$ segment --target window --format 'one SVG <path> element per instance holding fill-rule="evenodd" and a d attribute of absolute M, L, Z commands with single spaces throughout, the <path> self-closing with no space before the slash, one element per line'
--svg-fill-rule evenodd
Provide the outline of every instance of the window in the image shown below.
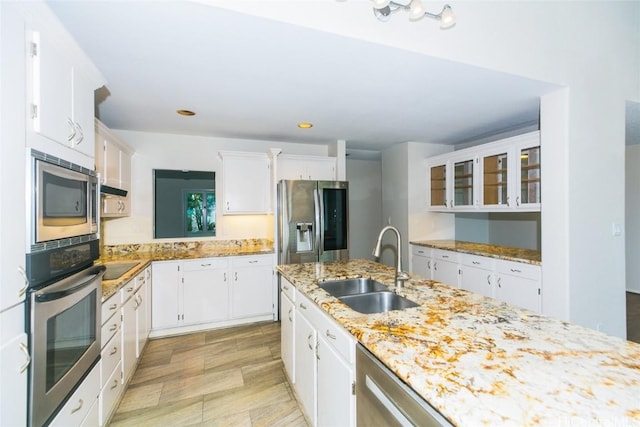
<path fill-rule="evenodd" d="M 158 169 L 154 171 L 154 238 L 189 237 L 215 236 L 216 232 L 215 172 L 197 171 L 163 170 Z"/>

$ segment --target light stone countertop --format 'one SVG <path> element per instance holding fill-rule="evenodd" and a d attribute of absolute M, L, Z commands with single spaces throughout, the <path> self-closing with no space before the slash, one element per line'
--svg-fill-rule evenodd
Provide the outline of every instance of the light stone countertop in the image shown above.
<path fill-rule="evenodd" d="M 358 277 L 370 277 L 393 287 L 394 269 L 365 259 L 328 263 L 310 263 L 278 266 L 279 272 L 304 294 L 334 318 L 398 376 L 456 426 L 640 426 L 640 345 L 596 331 L 524 310 L 457 288 L 413 276 L 397 293 L 419 303 L 420 307 L 369 315 L 356 312 L 317 286 L 318 281 Z"/>
<path fill-rule="evenodd" d="M 102 255 L 96 264 L 102 264 L 106 265 L 124 262 L 140 261 L 137 265 L 120 277 L 113 280 L 103 280 L 102 285 L 103 292 L 102 297 L 103 302 L 113 295 L 130 280 L 136 276 L 153 261 L 182 260 L 217 257 L 273 254 L 274 250 L 271 242 L 260 239 L 243 240 L 192 242 L 184 242 L 149 244 L 135 244 L 112 246 L 103 248 Z"/>
<path fill-rule="evenodd" d="M 541 265 L 541 252 L 536 250 L 512 247 L 486 244 L 452 240 L 427 240 L 425 241 L 410 241 L 410 244 L 420 246 L 446 250 L 500 259 L 537 265 Z"/>

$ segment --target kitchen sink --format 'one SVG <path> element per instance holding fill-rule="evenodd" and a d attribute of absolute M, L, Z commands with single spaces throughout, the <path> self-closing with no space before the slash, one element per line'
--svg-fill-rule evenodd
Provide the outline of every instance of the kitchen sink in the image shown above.
<path fill-rule="evenodd" d="M 361 294 L 382 291 L 387 291 L 389 290 L 387 286 L 370 278 L 352 278 L 354 279 L 349 279 L 321 282 L 317 285 L 333 296 L 339 297 L 348 295 Z"/>
<path fill-rule="evenodd" d="M 418 304 L 408 299 L 389 291 L 380 291 L 374 292 L 343 296 L 338 298 L 343 302 L 354 310 L 364 314 L 378 313 L 420 306 Z"/>
<path fill-rule="evenodd" d="M 106 270 L 104 277 L 103 275 L 103 280 L 113 280 L 117 279 L 139 264 L 139 262 L 123 262 L 121 263 L 117 263 L 105 264 Z"/>

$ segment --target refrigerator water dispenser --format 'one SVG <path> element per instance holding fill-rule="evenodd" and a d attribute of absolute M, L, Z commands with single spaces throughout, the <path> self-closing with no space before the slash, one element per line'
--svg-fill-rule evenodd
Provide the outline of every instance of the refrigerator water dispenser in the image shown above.
<path fill-rule="evenodd" d="M 309 251 L 313 250 L 313 223 L 299 222 L 296 225 L 296 252 L 302 252 Z"/>

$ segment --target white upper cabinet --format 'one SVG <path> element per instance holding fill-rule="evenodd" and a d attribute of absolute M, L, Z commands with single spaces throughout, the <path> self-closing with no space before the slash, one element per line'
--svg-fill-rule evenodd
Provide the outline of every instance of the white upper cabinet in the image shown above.
<path fill-rule="evenodd" d="M 444 211 L 539 211 L 541 204 L 540 146 L 539 131 L 522 135 L 453 152 L 427 159 L 428 204 L 429 210 Z"/>
<path fill-rule="evenodd" d="M 23 60 L 26 65 L 26 93 L 28 117 L 27 130 L 27 142 L 28 146 L 87 167 L 92 168 L 95 151 L 94 136 L 94 91 L 107 83 L 104 78 L 45 2 L 16 2 L 15 7 L 24 21 L 26 56 Z"/>
<path fill-rule="evenodd" d="M 277 156 L 278 167 L 277 172 L 278 180 L 324 180 L 331 181 L 336 180 L 336 158 L 332 157 L 309 156 L 295 155 L 283 155 Z"/>
<path fill-rule="evenodd" d="M 270 161 L 266 153 L 220 151 L 220 155 L 222 159 L 222 178 L 223 196 L 222 210 L 223 214 L 265 214 L 271 212 L 271 190 Z"/>

